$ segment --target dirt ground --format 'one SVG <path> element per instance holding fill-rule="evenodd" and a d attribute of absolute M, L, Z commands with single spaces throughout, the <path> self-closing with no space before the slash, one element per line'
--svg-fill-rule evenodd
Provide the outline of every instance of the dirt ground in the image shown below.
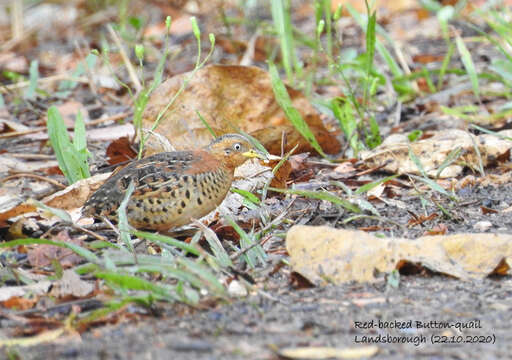
<path fill-rule="evenodd" d="M 357 348 L 363 346 L 377 346 L 378 351 L 374 358 L 385 359 L 407 358 L 430 359 L 474 359 L 477 353 L 479 359 L 499 359 L 510 358 L 512 339 L 508 323 L 512 310 L 509 300 L 512 293 L 512 280 L 510 276 L 489 278 L 482 281 L 466 282 L 423 270 L 419 273 L 402 275 L 398 289 L 389 287 L 383 277 L 376 284 L 351 284 L 298 290 L 293 287 L 286 269 L 275 274 L 264 284 L 265 288 L 244 299 L 228 304 L 218 304 L 207 310 L 184 310 L 176 306 L 154 309 L 159 316 L 96 328 L 82 334 L 64 337 L 52 344 L 16 350 L 23 359 L 279 359 L 278 352 L 286 348 L 316 347 Z M 511 233 L 511 216 L 481 215 L 480 206 L 500 209 L 512 203 L 512 188 L 509 184 L 498 187 L 493 186 L 469 188 L 458 194 L 465 205 L 452 210 L 457 216 L 458 221 L 439 218 L 428 226 L 432 227 L 442 222 L 448 226 L 451 232 L 471 232 L 475 223 L 483 220 L 490 221 L 493 225 L 489 231 Z M 390 210 L 385 217 L 403 223 L 404 212 Z M 419 201 L 409 201 L 409 211 L 421 212 Z M 401 235 L 394 229 L 394 235 L 414 236 L 417 231 Z M 376 225 L 369 223 L 350 226 Z"/>
<path fill-rule="evenodd" d="M 330 286 L 299 291 L 287 289 L 270 292 L 271 298 L 260 294 L 228 305 L 183 316 L 167 315 L 134 324 L 102 327 L 74 338 L 62 339 L 59 344 L 44 345 L 19 351 L 22 359 L 278 359 L 275 350 L 291 347 L 305 347 L 322 346 L 348 348 L 364 345 L 365 338 L 390 337 L 399 343 L 377 343 L 378 353 L 375 358 L 384 359 L 410 358 L 423 359 L 475 359 L 501 359 L 510 358 L 512 340 L 507 319 L 511 317 L 511 306 L 508 300 L 512 292 L 512 281 L 509 277 L 471 282 L 464 282 L 439 276 L 428 277 L 404 276 L 401 281 L 399 289 L 386 291 L 386 284 Z M 419 322 L 424 326 L 437 322 L 437 326 L 447 323 L 462 327 L 476 325 L 476 329 L 434 328 L 418 328 Z M 402 329 L 390 328 L 394 322 L 409 322 L 413 325 Z M 373 328 L 366 329 L 357 327 L 358 322 L 373 322 Z M 418 342 L 418 347 L 413 343 L 401 343 L 407 341 Z M 438 343 L 445 340 L 453 343 Z"/>
<path fill-rule="evenodd" d="M 374 284 L 350 284 L 304 288 L 288 266 L 278 267 L 282 259 L 286 259 L 284 234 L 290 225 L 284 222 L 266 246 L 270 260 L 265 269 L 252 272 L 249 276 L 258 276 L 249 295 L 229 303 L 208 299 L 195 309 L 179 304 L 157 303 L 150 309 L 129 304 L 112 324 L 101 324 L 82 333 L 68 332 L 51 343 L 28 347 L 0 348 L 0 359 L 262 359 L 270 360 L 286 358 L 284 349 L 325 347 L 346 350 L 342 358 L 409 359 L 512 359 L 512 335 L 510 331 L 512 276 L 495 276 L 479 281 L 462 281 L 415 266 L 403 268 L 397 288 L 392 287 L 383 273 Z M 394 196 L 384 197 L 388 202 L 372 201 L 381 218 L 363 218 L 344 224 L 349 214 L 328 202 L 301 197 L 295 198 L 286 218 L 291 223 L 362 229 L 392 237 L 405 237 L 413 241 L 433 228 L 448 234 L 486 232 L 512 234 L 512 211 L 503 211 L 512 207 L 512 186 L 506 178 L 511 169 L 508 161 L 484 170 L 498 175 L 456 190 L 457 202 L 428 189 L 421 195 L 429 198 L 424 207 L 409 184 L 400 187 Z M 443 131 L 459 125 L 438 111 L 429 108 L 432 104 L 452 106 L 463 104 L 465 98 L 476 101 L 468 92 L 472 87 L 467 78 L 459 91 L 460 79 L 453 74 L 439 91 L 398 107 L 383 90 L 378 97 L 388 100 L 378 104 L 376 114 L 384 137 L 396 130 L 405 133 L 415 130 Z M 91 121 L 131 110 L 123 90 L 94 94 L 84 85 L 76 88 L 70 96 L 88 108 Z M 446 51 L 445 40 L 439 36 L 432 39 L 418 33 L 417 23 L 413 23 L 411 33 L 403 29 L 402 34 L 411 35 L 402 41 L 409 55 L 443 55 L 436 60 L 440 64 Z M 51 98 L 17 105 L 6 95 L 9 110 L 15 120 L 33 129 L 41 125 L 48 106 L 56 100 Z M 165 78 L 193 69 L 196 51 L 194 38 L 190 30 L 184 34 L 174 34 L 173 42 L 180 45 L 182 53 L 170 62 L 164 74 Z M 313 175 L 292 174 L 297 183 L 312 191 L 321 189 L 335 178 L 332 164 L 319 164 L 320 158 L 311 155 L 309 159 L 316 166 L 303 170 Z M 36 154 L 54 160 L 51 149 L 29 139 L 15 137 L 2 139 L 0 153 Z M 30 317 L 0 308 L 0 338 L 8 338 Z M 91 167 L 93 173 L 112 170 L 106 159 L 106 142 L 97 141 L 89 143 L 89 151 L 94 154 Z M 343 20 L 344 49 L 362 49 L 363 36 L 360 28 Z M 491 47 L 469 42 L 469 49 L 478 67 L 486 68 L 494 56 Z M 374 171 L 360 177 L 352 175 L 340 180 L 352 188 L 391 175 Z M 291 197 L 273 193 L 272 200 L 260 206 L 271 213 L 288 207 Z M 38 194 L 26 180 L 20 194 L 40 199 L 58 190 L 47 183 Z M 214 63 L 238 63 L 237 53 L 218 49 L 210 61 Z M 302 20 L 294 22 L 305 33 L 314 34 L 314 15 L 298 13 Z M 386 28 L 407 28 L 408 21 L 416 21 L 416 14 L 411 12 L 406 17 L 387 20 Z M 202 23 L 207 33 L 222 27 L 204 14 Z M 43 36 L 38 53 L 47 47 L 60 49 L 60 39 L 45 40 Z M 56 322 L 60 327 L 72 311 L 67 303 L 60 310 Z M 470 27 L 456 23 L 464 38 L 478 35 Z M 408 220 L 434 214 L 438 215 L 415 226 L 408 226 Z M 150 79 L 157 62 L 147 62 L 145 77 Z M 468 170 L 453 182 L 460 184 L 465 176 L 483 177 Z M 391 115 L 400 117 L 400 129 L 392 129 Z M 102 306 L 98 299 L 84 299 L 90 302 L 91 310 Z M 45 176 L 64 182 L 64 176 L 39 172 Z M 55 69 L 42 67 L 42 76 L 54 75 Z M 266 68 L 267 57 L 263 57 L 252 64 Z M 328 96 L 335 86 L 318 88 Z M 48 230 L 40 228 L 39 233 L 23 234 L 38 237 Z M 498 103 L 510 100 L 505 95 L 496 97 Z M 246 214 L 258 220 L 259 214 L 255 211 Z M 44 316 L 52 319 L 51 311 L 43 309 Z M 404 176 L 395 179 L 404 184 L 409 180 Z M 496 99 L 490 96 L 481 98 L 486 103 Z M 287 358 L 314 359 L 314 355 Z M 202 52 L 208 52 L 208 42 L 204 42 Z M 70 41 L 66 50 L 70 52 L 75 46 Z M 127 82 L 128 76 L 123 72 L 119 76 Z M 271 19 L 268 8 L 263 19 Z M 243 41 L 250 42 L 249 31 Z M 6 229 L 0 232 L 0 239 L 7 233 Z M 244 275 L 246 269 L 235 269 Z M 358 355 L 353 350 L 367 351 Z M 510 128 L 510 123 L 498 129 Z"/>

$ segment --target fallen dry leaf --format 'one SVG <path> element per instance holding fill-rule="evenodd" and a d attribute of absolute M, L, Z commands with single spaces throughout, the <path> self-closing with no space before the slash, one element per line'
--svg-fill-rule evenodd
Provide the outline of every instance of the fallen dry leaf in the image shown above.
<path fill-rule="evenodd" d="M 279 168 L 275 174 L 270 184 L 271 187 L 279 188 L 283 189 L 287 188 L 287 182 L 290 176 L 292 171 L 292 167 L 289 161 L 285 161 Z M 277 165 L 279 161 L 275 160 L 271 160 L 268 165 L 273 169 Z"/>
<path fill-rule="evenodd" d="M 238 66 L 211 65 L 199 70 L 192 78 L 190 73 L 180 74 L 169 79 L 160 85 L 151 96 L 144 114 L 143 128 L 151 129 L 155 120 L 181 86 L 185 79 L 191 79 L 183 92 L 162 116 L 156 132 L 165 136 L 177 150 L 196 148 L 207 145 L 211 140 L 212 136 L 199 117 L 198 111 L 218 135 L 230 132 L 235 132 L 240 129 L 255 136 L 271 153 L 280 154 L 283 135 L 286 140 L 285 152 L 289 150 L 299 142 L 298 152 L 313 151 L 310 146 L 291 125 L 275 100 L 269 74 L 263 70 L 256 67 Z M 326 130 L 318 113 L 303 94 L 288 87 L 288 91 L 293 103 L 308 124 L 326 153 L 338 153 L 341 145 L 332 134 Z M 159 152 L 162 147 L 151 136 L 146 146 L 147 155 Z"/>
<path fill-rule="evenodd" d="M 407 263 L 420 264 L 434 271 L 450 275 L 464 280 L 473 279 L 481 279 L 493 273 L 502 264 L 500 274 L 506 273 L 512 252 L 512 235 L 486 233 L 426 236 L 413 240 L 398 238 L 379 238 L 362 231 L 339 229 L 322 226 L 318 227 L 297 225 L 289 230 L 286 239 L 286 247 L 290 256 L 292 269 L 298 272 L 315 284 L 323 284 L 327 282 L 342 283 L 350 281 L 371 282 L 376 280 L 375 273 L 387 273 Z"/>
<path fill-rule="evenodd" d="M 378 1 L 371 2 L 373 10 L 378 9 L 377 13 L 381 13 L 384 9 L 385 10 L 390 13 L 393 13 L 407 10 L 418 7 L 418 3 L 413 0 L 398 0 L 392 1 L 376 0 Z M 338 6 L 343 6 L 345 10 L 347 5 L 348 4 L 355 8 L 358 12 L 362 13 L 366 13 L 367 9 L 364 1 L 358 0 L 332 0 L 331 5 L 332 12 L 336 10 Z"/>
<path fill-rule="evenodd" d="M 10 195 L 0 196 L 0 227 L 7 226 L 8 224 L 8 220 L 17 216 L 23 214 L 36 211 L 36 207 L 34 205 L 28 204 L 22 201 L 19 197 Z"/>
<path fill-rule="evenodd" d="M 290 359 L 313 359 L 317 360 L 330 359 L 355 359 L 373 357 L 378 351 L 378 347 L 374 345 L 365 346 L 350 348 L 319 347 L 305 347 L 285 348 L 279 351 L 280 356 Z"/>
<path fill-rule="evenodd" d="M 10 338 L 4 339 L 0 339 L 0 348 L 5 347 L 20 346 L 25 347 L 29 346 L 33 346 L 54 341 L 58 338 L 64 333 L 65 329 L 64 328 L 60 328 L 55 330 L 49 330 L 35 336 L 29 337 Z"/>
<path fill-rule="evenodd" d="M 130 138 L 134 136 L 135 132 L 133 124 L 124 124 L 120 125 L 114 125 L 106 127 L 90 129 L 87 130 L 87 140 L 94 141 L 112 141 L 124 137 L 128 137 Z"/>
<path fill-rule="evenodd" d="M 28 294 L 35 295 L 42 295 L 47 293 L 51 286 L 53 282 L 44 280 L 32 284 L 21 286 L 4 286 L 0 287 L 0 301 L 7 301 L 14 297 L 22 297 Z"/>
<path fill-rule="evenodd" d="M 71 249 L 59 247 L 51 245 L 38 244 L 31 247 L 27 254 L 28 260 L 32 267 L 37 268 L 48 266 L 52 260 L 56 260 L 65 268 L 79 263 L 83 261 L 83 258 L 72 251 Z M 70 238 L 66 230 L 65 230 L 58 233 L 52 240 L 60 242 L 66 242 L 78 245 L 82 245 L 83 242 L 79 239 L 75 238 Z"/>
<path fill-rule="evenodd" d="M 40 171 L 58 165 L 57 161 L 52 160 L 40 161 L 25 161 L 11 156 L 7 153 L 0 155 L 0 173 L 14 173 L 23 172 L 27 173 Z"/>
<path fill-rule="evenodd" d="M 55 297 L 60 298 L 68 296 L 72 296 L 78 298 L 84 297 L 88 295 L 94 291 L 94 285 L 89 282 L 82 280 L 78 274 L 72 269 L 64 270 L 62 278 L 55 282 L 50 292 L 50 295 Z"/>
<path fill-rule="evenodd" d="M 512 141 L 506 140 L 490 134 L 475 136 L 468 132 L 456 129 L 442 131 L 436 132 L 432 137 L 411 143 L 405 134 L 394 134 L 390 136 L 378 147 L 370 151 L 361 152 L 361 157 L 367 167 L 381 167 L 382 170 L 398 174 L 420 174 L 419 169 L 409 155 L 409 149 L 418 157 L 426 173 L 430 176 L 435 176 L 439 167 L 453 150 L 460 149 L 460 157 L 444 169 L 440 174 L 441 178 L 455 177 L 460 174 L 466 165 L 478 170 L 481 160 L 483 167 L 502 159 L 506 159 L 512 146 Z M 508 137 L 512 135 L 512 130 L 504 130 L 497 134 Z M 478 147 L 479 155 L 474 149 Z"/>
<path fill-rule="evenodd" d="M 108 163 L 111 165 L 115 165 L 127 161 L 134 159 L 138 155 L 133 148 L 131 143 L 128 137 L 125 136 L 111 142 L 107 148 L 106 154 L 108 158 Z"/>
<path fill-rule="evenodd" d="M 1 302 L 1 305 L 6 308 L 10 309 L 19 310 L 25 310 L 30 309 L 34 306 L 37 301 L 38 300 L 32 299 L 28 299 L 24 297 L 17 296 L 13 296 L 6 300 Z"/>
<path fill-rule="evenodd" d="M 102 174 L 98 174 L 86 179 L 80 180 L 64 189 L 53 194 L 43 199 L 42 202 L 51 207 L 67 210 L 70 210 L 81 207 L 93 192 L 97 190 L 105 181 L 109 177 L 111 173 L 104 173 Z"/>
<path fill-rule="evenodd" d="M 26 126 L 15 121 L 11 121 L 6 119 L 2 119 L 0 118 L 0 134 L 4 134 L 12 132 L 20 132 L 29 130 L 30 128 Z M 6 114 L 5 116 L 7 117 L 10 115 Z M 0 114 L 0 117 L 4 115 Z"/>
<path fill-rule="evenodd" d="M 58 109 L 63 119 L 64 123 L 67 127 L 74 127 L 76 117 L 80 112 L 85 123 L 89 122 L 89 115 L 87 110 L 85 106 L 81 103 L 75 100 L 69 100 L 57 106 L 57 110 Z"/>

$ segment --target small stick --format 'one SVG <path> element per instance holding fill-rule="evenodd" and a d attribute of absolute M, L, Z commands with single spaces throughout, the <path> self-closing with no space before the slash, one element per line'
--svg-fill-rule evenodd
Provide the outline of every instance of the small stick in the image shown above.
<path fill-rule="evenodd" d="M 83 83 L 87 83 L 90 81 L 85 77 L 72 77 L 68 74 L 58 74 L 51 76 L 47 77 L 38 79 L 37 82 L 39 84 L 43 84 L 50 83 L 58 81 L 67 80 Z M 4 85 L 0 86 L 0 93 L 4 94 L 10 91 L 22 88 L 29 86 L 30 82 L 28 81 L 21 81 L 14 84 Z"/>
<path fill-rule="evenodd" d="M 43 131 L 47 130 L 46 126 L 42 126 L 44 127 L 39 127 L 21 131 L 16 131 L 3 134 L 0 134 L 0 138 L 7 138 L 26 135 Z M 117 114 L 103 118 L 98 119 L 85 123 L 86 127 L 95 125 L 109 121 L 115 121 L 127 117 L 131 112 L 122 112 L 124 113 Z M 1 93 L 1 88 L 0 91 Z"/>
<path fill-rule="evenodd" d="M 85 233 L 101 241 L 109 242 L 108 241 L 105 237 L 104 237 L 86 228 L 76 224 L 72 224 L 72 227 Z"/>
<path fill-rule="evenodd" d="M 4 182 L 9 180 L 12 179 L 20 177 L 27 177 L 34 178 L 41 181 L 45 181 L 54 185 L 62 189 L 66 189 L 66 186 L 59 182 L 50 178 L 30 173 L 17 173 L 0 179 L 0 182 Z"/>
<path fill-rule="evenodd" d="M 22 38 L 24 30 L 23 27 L 23 1 L 15 0 L 11 0 L 11 8 L 12 14 L 11 12 L 12 24 L 12 36 L 13 40 L 18 40 Z"/>
<path fill-rule="evenodd" d="M 108 30 L 120 52 L 121 57 L 127 68 L 129 76 L 138 93 L 142 88 L 141 84 L 134 68 L 128 57 L 119 37 L 110 24 L 106 26 Z"/>
<path fill-rule="evenodd" d="M 267 236 L 263 238 L 258 242 L 254 243 L 248 247 L 245 248 L 231 255 L 230 258 L 231 260 L 235 260 L 239 257 L 255 247 L 259 245 L 262 245 L 268 241 L 271 237 L 271 235 L 267 235 Z"/>

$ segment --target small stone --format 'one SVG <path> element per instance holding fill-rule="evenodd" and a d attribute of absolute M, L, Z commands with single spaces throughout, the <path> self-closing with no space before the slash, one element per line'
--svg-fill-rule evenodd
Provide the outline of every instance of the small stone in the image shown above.
<path fill-rule="evenodd" d="M 232 297 L 246 297 L 248 293 L 246 288 L 239 281 L 235 280 L 231 281 L 228 287 L 228 294 Z"/>
<path fill-rule="evenodd" d="M 487 221 L 479 221 L 473 225 L 473 228 L 477 231 L 481 232 L 485 232 L 489 230 L 489 229 L 493 227 L 493 225 L 491 222 Z"/>

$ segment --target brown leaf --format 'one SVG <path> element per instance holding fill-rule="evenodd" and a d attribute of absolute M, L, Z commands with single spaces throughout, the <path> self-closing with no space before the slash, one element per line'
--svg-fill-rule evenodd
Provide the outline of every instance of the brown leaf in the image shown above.
<path fill-rule="evenodd" d="M 61 298 L 71 296 L 75 298 L 79 298 L 84 297 L 88 295 L 94 291 L 94 285 L 89 282 L 82 280 L 78 274 L 72 269 L 68 269 L 63 272 L 63 275 L 61 279 L 55 282 L 49 294 L 57 298 Z"/>
<path fill-rule="evenodd" d="M 255 67 L 211 65 L 198 71 L 190 80 L 185 90 L 170 107 L 162 117 L 156 131 L 165 136 L 176 149 L 189 149 L 207 145 L 211 140 L 211 135 L 198 116 L 198 111 L 201 115 L 218 135 L 230 132 L 235 132 L 239 129 L 252 134 L 272 153 L 280 155 L 282 134 L 285 133 L 287 141 L 284 151 L 288 151 L 298 143 L 300 147 L 297 151 L 312 151 L 311 147 L 292 126 L 275 100 L 269 74 L 261 69 Z M 303 94 L 288 87 L 292 102 L 316 135 L 319 142 L 327 153 L 338 153 L 341 146 L 334 136 L 326 130 L 318 113 Z M 190 72 L 172 77 L 159 86 L 150 99 L 144 115 L 143 124 L 144 128 L 151 128 L 158 115 L 167 105 L 169 101 L 182 85 L 183 81 L 190 78 Z M 151 137 L 147 144 L 147 155 L 160 151 L 161 145 Z"/>
<path fill-rule="evenodd" d="M 443 235 L 447 233 L 448 231 L 448 227 L 444 224 L 442 223 L 437 225 L 431 229 L 425 232 L 424 235 L 430 235 L 428 236 L 437 235 Z M 431 215 L 436 215 L 437 218 L 437 214 L 433 214 Z"/>
<path fill-rule="evenodd" d="M 475 136 L 468 132 L 456 129 L 435 132 L 432 137 L 410 143 L 405 134 L 394 134 L 390 136 L 378 147 L 370 151 L 361 152 L 361 157 L 367 167 L 379 166 L 384 170 L 392 173 L 405 174 L 420 174 L 419 169 L 409 155 L 409 149 L 418 157 L 426 173 L 430 176 L 435 176 L 440 166 L 452 151 L 459 149 L 461 154 L 459 159 L 447 166 L 440 174 L 441 178 L 454 177 L 461 173 L 465 165 L 477 170 L 481 161 L 484 166 L 492 164 L 502 158 L 504 154 L 508 154 L 512 146 L 512 142 L 492 135 L 486 134 Z M 504 136 L 512 136 L 512 130 L 504 130 L 497 133 Z M 478 153 L 474 148 L 478 146 Z"/>
<path fill-rule="evenodd" d="M 57 106 L 57 110 L 58 109 L 62 117 L 64 122 L 67 127 L 73 127 L 75 122 L 76 117 L 80 112 L 85 122 L 89 121 L 89 116 L 88 111 L 83 104 L 77 101 L 73 100 L 69 100 L 64 103 Z"/>
<path fill-rule="evenodd" d="M 133 149 L 129 137 L 125 136 L 111 142 L 106 150 L 106 154 L 108 158 L 108 163 L 111 165 L 115 165 L 135 158 L 137 154 Z"/>
<path fill-rule="evenodd" d="M 14 296 L 5 301 L 2 301 L 1 304 L 3 307 L 15 310 L 25 310 L 30 309 L 34 306 L 37 301 L 38 300 L 34 298 L 30 299 L 25 298 L 25 297 Z"/>
<path fill-rule="evenodd" d="M 106 173 L 102 174 L 98 174 L 86 179 L 80 180 L 64 189 L 49 196 L 43 199 L 43 203 L 51 207 L 67 210 L 75 209 L 81 207 L 93 192 L 99 188 L 110 175 L 110 173 Z"/>
<path fill-rule="evenodd" d="M 9 198 L 5 197 L 0 197 L 0 227 L 8 226 L 8 221 L 9 219 L 25 213 L 36 211 L 35 206 L 29 204 L 23 203 L 17 198 Z"/>
<path fill-rule="evenodd" d="M 52 260 L 58 260 L 63 267 L 70 267 L 81 262 L 83 258 L 76 254 L 70 249 L 49 245 L 38 244 L 33 246 L 28 252 L 27 257 L 31 266 L 37 268 L 48 266 Z M 72 243 L 78 245 L 82 245 L 83 241 L 76 238 L 70 238 L 66 230 L 65 230 L 58 233 L 52 240 L 62 242 Z"/>
<path fill-rule="evenodd" d="M 284 189 L 287 188 L 287 181 L 292 171 L 292 167 L 289 161 L 285 161 L 280 167 L 274 175 L 271 182 L 270 186 L 272 187 Z M 273 168 L 276 166 L 279 161 L 275 160 L 273 160 L 267 165 Z"/>
<path fill-rule="evenodd" d="M 9 71 L 17 73 L 26 73 L 28 69 L 28 62 L 26 58 L 17 54 L 13 52 L 2 52 L 0 55 L 0 68 L 4 71 Z"/>
<path fill-rule="evenodd" d="M 0 301 L 7 301 L 13 297 L 23 297 L 28 294 L 35 295 L 42 295 L 47 293 L 50 288 L 52 284 L 50 281 L 40 281 L 28 285 L 20 286 L 6 286 L 0 287 Z"/>

